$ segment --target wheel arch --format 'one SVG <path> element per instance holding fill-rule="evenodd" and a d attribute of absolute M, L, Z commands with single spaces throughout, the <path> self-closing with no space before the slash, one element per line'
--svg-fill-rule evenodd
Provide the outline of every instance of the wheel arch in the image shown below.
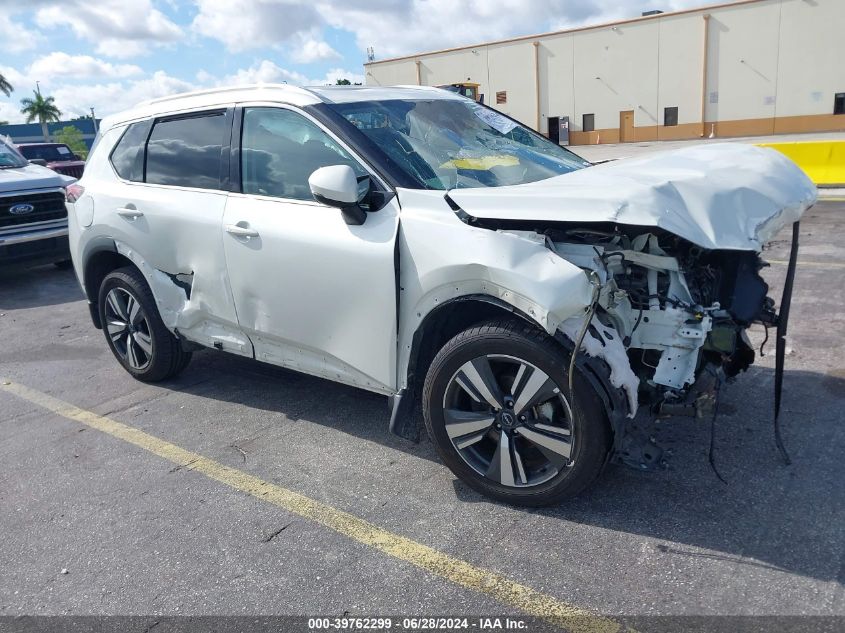
<path fill-rule="evenodd" d="M 420 396 L 419 389 L 437 351 L 449 340 L 460 332 L 480 322 L 500 318 L 513 319 L 543 330 L 539 321 L 527 313 L 500 298 L 484 294 L 468 294 L 444 301 L 425 315 L 413 334 L 407 363 L 400 376 L 400 384 L 405 386 L 391 400 L 390 432 L 415 441 L 419 432 L 413 412 Z M 601 358 L 578 354 L 576 364 L 601 398 L 614 437 L 620 437 L 628 410 L 626 395 L 610 382 L 610 368 Z M 562 349 L 571 353 L 575 343 L 560 330 L 556 330 L 551 338 Z"/>
<path fill-rule="evenodd" d="M 88 302 L 91 318 L 96 328 L 102 329 L 98 306 L 98 300 L 99 290 L 103 279 L 111 272 L 119 268 L 130 265 L 135 267 L 134 263 L 127 257 L 118 252 L 115 241 L 111 238 L 101 237 L 93 240 L 86 245 L 82 258 L 82 272 L 83 286 Z"/>

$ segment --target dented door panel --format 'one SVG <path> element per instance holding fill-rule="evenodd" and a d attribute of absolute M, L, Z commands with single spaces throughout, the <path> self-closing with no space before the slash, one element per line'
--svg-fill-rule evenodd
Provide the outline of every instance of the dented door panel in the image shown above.
<path fill-rule="evenodd" d="M 238 325 L 224 257 L 220 229 L 226 198 L 226 192 L 110 180 L 99 183 L 95 222 L 106 224 L 120 252 L 133 261 L 145 275 L 158 303 L 162 318 L 166 326 L 188 340 L 241 355 L 252 356 L 252 346 Z"/>

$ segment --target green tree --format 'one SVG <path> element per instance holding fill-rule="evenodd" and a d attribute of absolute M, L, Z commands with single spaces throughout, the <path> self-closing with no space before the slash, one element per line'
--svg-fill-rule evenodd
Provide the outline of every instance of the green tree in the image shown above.
<path fill-rule="evenodd" d="M 7 97 L 14 90 L 12 86 L 4 76 L 0 72 L 0 92 L 4 93 Z"/>
<path fill-rule="evenodd" d="M 9 122 L 5 120 L 0 120 L 0 126 L 5 126 L 9 124 Z"/>
<path fill-rule="evenodd" d="M 336 80 L 336 85 L 352 85 L 352 83 L 349 79 L 343 78 L 339 78 L 337 79 Z"/>
<path fill-rule="evenodd" d="M 46 142 L 50 142 L 47 123 L 59 121 L 61 114 L 60 110 L 55 105 L 54 98 L 50 96 L 44 98 L 39 91 L 34 91 L 34 98 L 25 98 L 21 100 L 21 113 L 26 115 L 26 122 L 30 123 L 37 119 L 41 125 L 43 135 Z"/>
<path fill-rule="evenodd" d="M 72 151 L 83 159 L 87 157 L 88 150 L 83 138 L 82 132 L 74 126 L 66 126 L 57 132 L 55 136 L 56 142 L 63 143 L 69 147 Z"/>

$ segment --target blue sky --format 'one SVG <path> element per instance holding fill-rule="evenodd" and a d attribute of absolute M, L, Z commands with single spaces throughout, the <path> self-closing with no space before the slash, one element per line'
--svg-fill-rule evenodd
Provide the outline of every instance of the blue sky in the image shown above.
<path fill-rule="evenodd" d="M 0 120 L 20 122 L 19 103 L 40 82 L 42 93 L 54 96 L 58 106 L 68 118 L 88 112 L 92 106 L 99 117 L 121 110 L 147 99 L 193 89 L 238 83 L 283 82 L 301 85 L 334 83 L 338 77 L 362 82 L 367 47 L 373 46 L 377 58 L 381 58 L 635 16 L 648 9 L 674 10 L 708 3 L 702 0 L 308 0 L 0 0 L 0 71 L 15 88 L 10 98 L 0 94 Z"/>

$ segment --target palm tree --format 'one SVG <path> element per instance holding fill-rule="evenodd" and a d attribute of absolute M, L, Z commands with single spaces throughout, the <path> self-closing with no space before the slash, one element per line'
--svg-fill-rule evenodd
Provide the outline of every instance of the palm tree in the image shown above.
<path fill-rule="evenodd" d="M 21 100 L 21 113 L 26 115 L 26 122 L 30 123 L 37 119 L 41 125 L 43 135 L 46 142 L 49 142 L 48 122 L 56 122 L 60 120 L 61 113 L 55 105 L 53 97 L 49 96 L 45 98 L 41 95 L 40 91 L 34 91 L 34 98 L 25 98 Z"/>
<path fill-rule="evenodd" d="M 4 93 L 6 96 L 10 96 L 10 94 L 13 90 L 12 86 L 4 76 L 0 72 L 0 92 Z"/>

